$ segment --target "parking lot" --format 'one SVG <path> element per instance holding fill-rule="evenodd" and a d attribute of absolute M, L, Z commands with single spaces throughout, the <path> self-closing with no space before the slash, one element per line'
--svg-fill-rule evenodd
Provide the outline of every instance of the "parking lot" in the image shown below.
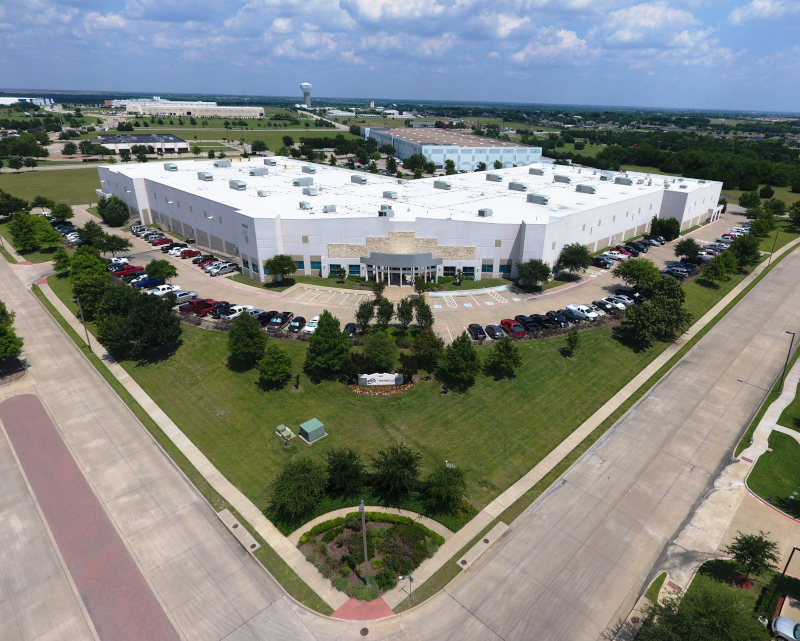
<path fill-rule="evenodd" d="M 569 282 L 536 295 L 523 292 L 511 286 L 477 290 L 470 289 L 454 292 L 434 292 L 427 295 L 436 318 L 434 330 L 449 342 L 474 322 L 482 325 L 499 324 L 501 320 L 519 315 L 545 314 L 551 310 L 563 309 L 570 304 L 587 304 L 610 295 L 623 284 L 607 270 L 592 267 L 579 281 Z M 188 259 L 182 259 L 164 254 L 159 247 L 154 247 L 129 233 L 119 230 L 109 230 L 129 238 L 135 247 L 128 255 L 132 265 L 145 265 L 155 258 L 170 260 L 178 269 L 178 276 L 172 281 L 185 291 L 194 290 L 200 297 L 229 302 L 266 310 L 289 311 L 308 320 L 328 308 L 343 324 L 355 321 L 355 310 L 363 300 L 373 298 L 369 290 L 347 290 L 298 284 L 282 292 L 271 292 L 242 284 L 225 277 L 210 277 Z M 744 220 L 744 216 L 728 213 L 717 221 L 688 234 L 702 244 L 710 242 Z M 667 261 L 674 261 L 673 242 L 659 247 L 652 247 L 644 256 L 663 268 Z M 394 302 L 405 296 L 415 295 L 410 287 L 389 287 L 384 295 Z M 76 215 L 76 224 L 82 224 L 91 217 L 80 210 Z"/>

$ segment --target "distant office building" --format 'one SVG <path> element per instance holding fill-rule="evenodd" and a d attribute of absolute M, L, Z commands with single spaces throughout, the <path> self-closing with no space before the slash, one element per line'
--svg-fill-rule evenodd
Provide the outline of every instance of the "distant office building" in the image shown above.
<path fill-rule="evenodd" d="M 303 93 L 303 98 L 304 104 L 306 108 L 311 108 L 311 95 L 312 85 L 309 83 L 301 83 L 300 87 Z"/>
<path fill-rule="evenodd" d="M 264 108 L 257 107 L 219 106 L 216 102 L 202 101 L 171 101 L 155 96 L 151 99 L 124 99 L 111 101 L 111 106 L 115 108 L 123 108 L 129 113 L 141 116 L 206 117 L 233 118 L 264 118 Z"/>
<path fill-rule="evenodd" d="M 488 169 L 492 169 L 497 160 L 502 162 L 504 168 L 527 165 L 541 161 L 541 148 L 528 146 L 513 142 L 501 141 L 447 129 L 418 127 L 393 129 L 389 128 L 361 127 L 361 134 L 364 139 L 372 138 L 376 140 L 379 146 L 386 144 L 394 146 L 396 157 L 402 160 L 416 154 L 422 154 L 438 168 L 443 168 L 447 160 L 453 160 L 458 171 L 474 171 L 482 161 Z"/>
<path fill-rule="evenodd" d="M 13 97 L 0 97 L 0 106 L 11 106 L 20 102 L 33 104 L 37 106 L 45 106 L 53 104 L 53 100 L 48 98 Z"/>
<path fill-rule="evenodd" d="M 189 143 L 171 134 L 164 134 L 155 133 L 151 134 L 101 134 L 95 139 L 90 140 L 94 144 L 101 145 L 118 153 L 123 150 L 128 151 L 135 145 L 139 145 L 152 146 L 156 152 L 160 151 L 164 153 L 176 153 L 180 151 L 185 152 L 189 151 Z"/>

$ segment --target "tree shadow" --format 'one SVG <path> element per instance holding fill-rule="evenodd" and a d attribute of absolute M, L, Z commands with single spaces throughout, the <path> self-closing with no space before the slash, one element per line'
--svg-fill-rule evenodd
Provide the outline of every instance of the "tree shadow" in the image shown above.
<path fill-rule="evenodd" d="M 620 344 L 636 353 L 640 353 L 645 351 L 652 346 L 635 340 L 631 337 L 623 332 L 616 326 L 612 331 L 612 338 Z"/>
<path fill-rule="evenodd" d="M 712 560 L 704 563 L 697 572 L 712 579 L 729 585 L 733 585 L 735 579 L 740 573 L 735 563 L 729 561 L 717 560 Z"/>
<path fill-rule="evenodd" d="M 701 286 L 710 289 L 719 289 L 721 285 L 707 278 L 700 277 L 696 279 L 696 283 Z"/>
<path fill-rule="evenodd" d="M 147 350 L 140 354 L 136 360 L 136 367 L 156 364 L 167 360 L 172 357 L 183 343 L 182 338 L 172 343 L 153 349 Z M 112 355 L 119 363 L 120 359 L 112 353 Z"/>
<path fill-rule="evenodd" d="M 274 391 L 278 391 L 286 388 L 291 378 L 278 382 L 270 382 L 260 377 L 255 383 L 256 386 L 259 390 L 267 392 Z"/>
<path fill-rule="evenodd" d="M 237 359 L 230 355 L 227 360 L 227 368 L 231 371 L 237 373 L 243 373 L 252 369 L 255 364 L 244 361 Z"/>
<path fill-rule="evenodd" d="M 571 359 L 575 357 L 574 352 L 567 347 L 563 346 L 558 349 L 558 350 L 561 356 L 565 358 Z"/>
<path fill-rule="evenodd" d="M 287 288 L 291 287 L 296 284 L 295 279 L 286 277 L 281 280 L 263 283 L 263 287 L 267 289 L 283 288 Z"/>

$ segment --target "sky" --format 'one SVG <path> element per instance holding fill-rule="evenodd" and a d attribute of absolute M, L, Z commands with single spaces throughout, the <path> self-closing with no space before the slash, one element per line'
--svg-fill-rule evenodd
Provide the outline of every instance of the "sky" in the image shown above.
<path fill-rule="evenodd" d="M 444 100 L 800 112 L 800 0 L 661 0 L 653 2 L 603 0 L 0 0 L 1 86 L 5 88 L 180 93 L 238 94 L 301 97 L 300 82 L 313 84 L 312 96 L 385 100 Z"/>

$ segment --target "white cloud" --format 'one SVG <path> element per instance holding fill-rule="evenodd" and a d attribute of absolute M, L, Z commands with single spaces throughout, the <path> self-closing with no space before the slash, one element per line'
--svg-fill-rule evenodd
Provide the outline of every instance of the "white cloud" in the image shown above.
<path fill-rule="evenodd" d="M 796 14 L 800 13 L 800 3 L 796 0 L 751 0 L 751 2 L 732 10 L 729 16 L 729 21 L 734 24 L 739 24 L 754 20 L 779 18 L 788 15 Z"/>
<path fill-rule="evenodd" d="M 127 21 L 121 16 L 117 14 L 109 14 L 103 15 L 98 12 L 89 12 L 84 18 L 83 23 L 84 29 L 89 33 L 99 30 L 104 31 L 123 29 L 127 27 Z"/>
<path fill-rule="evenodd" d="M 606 34 L 605 41 L 610 44 L 616 44 L 625 45 L 650 41 L 674 30 L 696 25 L 700 23 L 691 12 L 671 7 L 664 2 L 641 4 L 611 12 L 600 27 L 601 32 Z"/>
<path fill-rule="evenodd" d="M 527 65 L 538 62 L 551 61 L 556 58 L 564 62 L 588 56 L 596 52 L 589 47 L 586 40 L 579 38 L 574 31 L 551 27 L 540 30 L 536 40 L 529 41 L 523 49 L 511 54 L 511 60 L 518 64 Z"/>

